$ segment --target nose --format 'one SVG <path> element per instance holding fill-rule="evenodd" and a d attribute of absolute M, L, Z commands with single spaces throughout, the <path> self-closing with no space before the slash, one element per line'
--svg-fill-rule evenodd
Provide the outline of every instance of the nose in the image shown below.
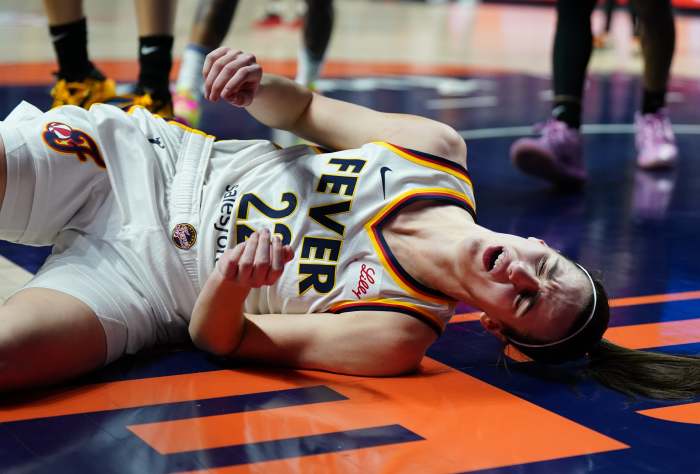
<path fill-rule="evenodd" d="M 540 290 L 540 281 L 531 269 L 522 262 L 513 262 L 510 266 L 508 273 L 509 280 L 510 280 L 517 290 L 522 291 L 522 290 L 536 292 Z"/>

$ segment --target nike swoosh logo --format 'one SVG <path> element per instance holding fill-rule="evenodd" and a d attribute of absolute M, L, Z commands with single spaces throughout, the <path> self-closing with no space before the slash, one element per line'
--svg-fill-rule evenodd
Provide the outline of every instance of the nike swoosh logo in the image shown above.
<path fill-rule="evenodd" d="M 160 137 L 157 137 L 153 138 L 148 138 L 149 143 L 153 144 L 161 148 L 161 149 L 165 149 L 165 147 L 161 142 Z"/>
<path fill-rule="evenodd" d="M 386 198 L 386 188 L 385 184 L 386 173 L 390 171 L 394 171 L 391 168 L 384 166 L 380 168 L 381 179 L 382 185 L 383 197 Z"/>
<path fill-rule="evenodd" d="M 142 46 L 140 52 L 143 55 L 149 55 L 157 51 L 160 48 L 157 46 Z"/>
<path fill-rule="evenodd" d="M 68 33 L 62 33 L 55 35 L 51 35 L 51 39 L 54 43 L 63 39 L 67 37 L 68 35 Z"/>

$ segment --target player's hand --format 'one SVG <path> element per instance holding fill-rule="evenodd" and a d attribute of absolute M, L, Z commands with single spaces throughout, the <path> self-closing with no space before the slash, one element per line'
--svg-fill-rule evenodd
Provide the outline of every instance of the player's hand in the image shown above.
<path fill-rule="evenodd" d="M 283 245 L 278 235 L 271 235 L 270 230 L 265 229 L 253 233 L 246 241 L 241 242 L 231 249 L 226 250 L 217 264 L 217 268 L 223 275 L 225 279 L 243 287 L 254 288 L 273 284 L 278 280 L 282 273 L 285 265 L 293 258 L 293 251 L 289 245 Z"/>
<path fill-rule="evenodd" d="M 221 47 L 209 53 L 206 57 L 202 72 L 205 80 L 204 85 L 204 97 L 213 102 L 222 99 L 235 106 L 245 107 L 251 104 L 256 94 L 262 78 L 262 67 L 257 63 L 254 55 L 225 47 Z"/>

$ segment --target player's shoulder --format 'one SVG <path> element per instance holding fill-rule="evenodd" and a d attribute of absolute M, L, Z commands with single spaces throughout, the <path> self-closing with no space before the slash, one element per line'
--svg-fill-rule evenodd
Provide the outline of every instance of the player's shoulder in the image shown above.
<path fill-rule="evenodd" d="M 383 141 L 377 141 L 366 144 L 363 148 L 367 147 L 379 154 L 391 154 L 416 163 L 423 164 L 427 164 L 442 165 L 451 168 L 462 169 L 466 171 L 466 147 L 463 153 L 457 152 L 449 153 L 447 149 L 432 149 L 428 150 L 409 147 L 400 144 Z"/>

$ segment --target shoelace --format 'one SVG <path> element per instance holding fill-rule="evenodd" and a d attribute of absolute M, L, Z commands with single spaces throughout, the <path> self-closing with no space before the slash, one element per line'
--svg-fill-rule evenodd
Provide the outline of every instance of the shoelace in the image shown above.
<path fill-rule="evenodd" d="M 555 154 L 558 158 L 559 162 L 568 165 L 575 165 L 578 161 L 576 152 L 572 148 L 574 139 L 571 136 L 571 132 L 566 124 L 553 118 L 549 118 L 546 122 L 535 125 L 535 132 L 541 135 L 545 141 L 551 145 Z"/>
<path fill-rule="evenodd" d="M 551 118 L 545 122 L 536 124 L 534 129 L 537 134 L 542 134 L 547 139 L 555 143 L 561 143 L 566 139 L 567 133 L 567 127 L 564 123 Z"/>
<path fill-rule="evenodd" d="M 664 119 L 656 114 L 646 114 L 642 116 L 642 128 L 641 139 L 644 145 L 654 144 L 655 142 L 660 141 L 665 143 L 669 141 L 668 125 Z"/>

